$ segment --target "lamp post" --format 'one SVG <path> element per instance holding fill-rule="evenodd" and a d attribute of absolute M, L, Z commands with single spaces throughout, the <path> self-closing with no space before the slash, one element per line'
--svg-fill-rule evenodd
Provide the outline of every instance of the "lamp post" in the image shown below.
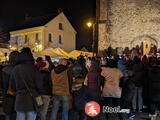
<path fill-rule="evenodd" d="M 90 28 L 92 28 L 92 35 L 93 39 L 92 46 L 93 58 L 94 56 L 95 51 L 96 53 L 95 48 L 95 24 L 97 24 L 90 21 L 88 23 L 87 21 L 87 26 Z"/>

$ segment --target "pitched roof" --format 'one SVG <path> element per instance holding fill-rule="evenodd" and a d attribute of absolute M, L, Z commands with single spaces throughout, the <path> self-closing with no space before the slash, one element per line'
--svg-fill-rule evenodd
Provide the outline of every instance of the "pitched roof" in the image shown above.
<path fill-rule="evenodd" d="M 27 17 L 25 21 L 21 23 L 13 30 L 12 31 L 23 29 L 30 28 L 34 27 L 43 26 L 57 16 L 59 13 L 57 14 L 53 14 L 41 16 L 35 17 Z"/>

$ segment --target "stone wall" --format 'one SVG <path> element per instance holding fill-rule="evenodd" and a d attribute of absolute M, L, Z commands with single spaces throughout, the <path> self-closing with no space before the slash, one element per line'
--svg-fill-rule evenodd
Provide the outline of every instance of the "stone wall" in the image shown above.
<path fill-rule="evenodd" d="M 140 44 L 141 42 L 148 41 L 152 43 L 152 44 L 156 44 L 159 48 L 160 46 L 160 0 L 100 0 L 100 20 L 105 18 L 108 13 L 108 19 L 110 20 L 109 29 L 110 30 L 104 30 L 104 29 L 107 24 L 99 25 L 99 50 L 106 49 L 106 48 L 110 43 L 112 47 L 133 47 L 136 45 Z M 108 9 L 105 8 L 108 3 Z"/>

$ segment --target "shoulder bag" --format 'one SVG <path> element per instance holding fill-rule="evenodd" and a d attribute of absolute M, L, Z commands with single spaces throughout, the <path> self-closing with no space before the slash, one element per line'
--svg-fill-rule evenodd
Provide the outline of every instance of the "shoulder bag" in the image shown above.
<path fill-rule="evenodd" d="M 23 78 L 23 81 L 25 85 L 25 86 L 27 89 L 29 93 L 33 100 L 34 106 L 37 113 L 41 113 L 40 112 L 43 106 L 43 101 L 41 96 L 40 95 L 38 96 L 34 95 L 31 91 L 25 80 Z"/>

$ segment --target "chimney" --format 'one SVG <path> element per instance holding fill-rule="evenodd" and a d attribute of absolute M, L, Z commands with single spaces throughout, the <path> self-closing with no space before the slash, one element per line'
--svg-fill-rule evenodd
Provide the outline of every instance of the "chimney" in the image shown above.
<path fill-rule="evenodd" d="M 63 11 L 60 7 L 58 10 L 58 13 L 64 12 Z"/>

